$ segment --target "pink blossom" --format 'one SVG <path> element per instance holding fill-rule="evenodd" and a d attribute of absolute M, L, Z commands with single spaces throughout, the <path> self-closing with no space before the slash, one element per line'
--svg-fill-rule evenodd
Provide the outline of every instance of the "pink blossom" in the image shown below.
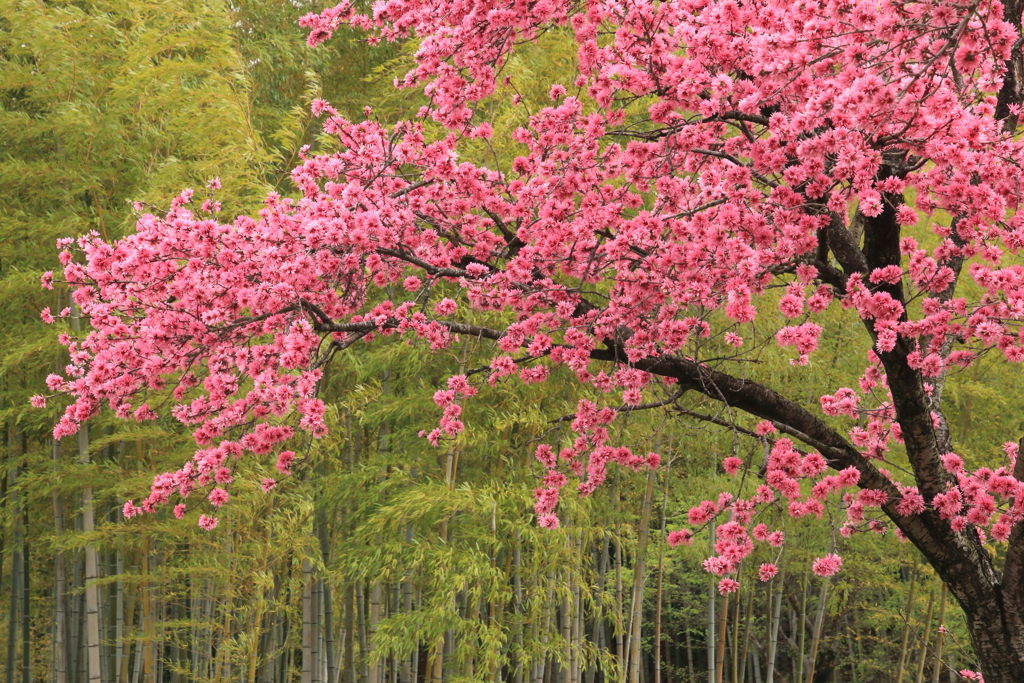
<path fill-rule="evenodd" d="M 434 306 L 434 313 L 438 316 L 443 317 L 452 315 L 456 312 L 457 308 L 456 302 L 449 298 L 444 298 Z"/>
<path fill-rule="evenodd" d="M 536 459 L 549 469 L 555 467 L 557 463 L 557 457 L 550 445 L 546 444 L 541 444 L 536 447 L 535 454 Z"/>
<path fill-rule="evenodd" d="M 543 528 L 548 529 L 557 529 L 559 526 L 559 519 L 554 513 L 548 513 L 538 517 L 538 525 Z"/>
<path fill-rule="evenodd" d="M 722 463 L 722 467 L 727 474 L 735 475 L 743 465 L 743 461 L 739 458 L 730 456 L 724 459 Z"/>
<path fill-rule="evenodd" d="M 823 577 L 828 577 L 837 573 L 840 569 L 842 565 L 842 561 L 841 557 L 835 554 L 829 554 L 821 558 L 815 559 L 812 564 L 812 571 L 817 575 Z"/>
<path fill-rule="evenodd" d="M 947 453 L 940 456 L 940 460 L 943 466 L 949 473 L 954 474 L 961 473 L 964 469 L 964 464 L 962 459 L 954 453 Z"/>
<path fill-rule="evenodd" d="M 667 539 L 669 546 L 676 547 L 681 544 L 690 545 L 692 537 L 692 532 L 688 530 L 677 530 L 669 533 Z"/>
<path fill-rule="evenodd" d="M 295 460 L 296 456 L 294 452 L 285 450 L 281 452 L 278 457 L 276 465 L 276 469 L 283 475 L 287 475 L 291 474 L 291 463 Z"/>
<path fill-rule="evenodd" d="M 719 581 L 718 588 L 718 592 L 723 596 L 737 591 L 739 587 L 739 583 L 735 579 L 729 578 L 724 578 Z"/>
<path fill-rule="evenodd" d="M 132 501 L 127 501 L 124 505 L 122 509 L 122 513 L 125 519 L 130 519 L 141 513 L 142 509 L 134 505 Z"/>
<path fill-rule="evenodd" d="M 210 491 L 208 498 L 211 504 L 217 507 L 221 507 L 227 503 L 229 496 L 226 490 L 219 488 L 215 488 Z"/>
<path fill-rule="evenodd" d="M 933 481 L 932 473 L 892 474 L 880 466 L 896 451 L 930 467 L 916 432 L 905 439 L 894 404 L 907 400 L 933 430 L 942 427 L 935 377 L 989 354 L 992 363 L 1024 363 L 1023 218 L 1018 211 L 1024 148 L 996 113 L 996 99 L 1018 32 L 997 3 L 764 4 L 712 0 L 690 3 L 463 2 L 383 0 L 365 12 L 347 1 L 301 18 L 312 46 L 348 25 L 367 34 L 367 41 L 418 39 L 410 70 L 396 84 L 420 91 L 422 105 L 409 120 L 387 123 L 367 109 L 350 121 L 323 99 L 310 105 L 334 145 L 320 153 L 300 147 L 287 194 L 270 193 L 250 214 L 227 220 L 218 213 L 215 178 L 201 204 L 187 188 L 159 212 L 137 203 L 136 229 L 112 243 L 93 233 L 58 241 L 59 273 L 90 332 L 59 335 L 67 363 L 45 383 L 68 406 L 53 429 L 55 439 L 70 436 L 103 410 L 120 419 L 154 420 L 152 397 L 193 434 L 196 451 L 174 471 L 157 474 L 140 506 L 125 505 L 126 517 L 174 504 L 198 488 L 223 485 L 253 469 L 227 460 L 276 453 L 280 476 L 292 473 L 296 444 L 326 435 L 330 413 L 318 394 L 325 351 L 388 338 L 434 352 L 488 354 L 492 367 L 472 370 L 479 386 L 516 376 L 524 383 L 571 382 L 579 400 L 573 416 L 557 423 L 559 445 L 537 447 L 543 481 L 534 503 L 539 525 L 551 527 L 570 472 L 588 496 L 607 479 L 608 462 L 637 472 L 659 461 L 613 427 L 620 395 L 624 410 L 684 389 L 762 421 L 753 429 L 768 452 L 763 481 L 747 499 L 715 491 L 687 512 L 694 527 L 722 519 L 706 569 L 721 577 L 734 575 L 757 541 L 781 547 L 784 534 L 752 523 L 779 499 L 794 517 L 822 517 L 830 498 L 840 494 L 847 513 L 842 533 L 887 531 L 878 508 L 907 517 L 934 512 L 954 529 L 1001 541 L 1024 515 L 1024 489 L 1012 474 L 1017 451 L 1007 447 L 1004 467 L 969 470 L 959 455 L 940 456 L 948 481 L 926 491 L 896 482 Z M 831 387 L 818 399 L 823 419 L 806 436 L 748 372 L 774 338 L 797 366 L 831 363 L 832 353 L 872 347 L 856 385 Z M 512 131 L 492 128 L 487 113 L 514 89 L 501 73 L 521 48 L 553 29 L 569 36 L 573 93 L 560 85 Z M 854 205 L 868 218 L 890 211 L 899 225 L 899 258 L 879 262 L 854 239 L 843 262 L 829 223 L 849 216 Z M 419 431 L 434 447 L 471 429 L 469 401 L 480 389 L 458 374 L 440 392 Z M 507 167 L 475 162 L 490 138 L 516 154 Z M 932 385 L 906 395 L 907 367 Z M 886 146 L 915 161 L 895 173 Z M 822 442 L 846 452 L 841 466 L 832 451 L 804 454 Z M 815 562 L 828 571 L 839 569 L 831 554 Z M 738 473 L 745 463 L 726 458 L 724 469 Z"/>
<path fill-rule="evenodd" d="M 261 485 L 261 489 L 264 493 L 268 493 L 276 487 L 277 483 L 274 479 L 265 477 L 262 481 Z"/>
<path fill-rule="evenodd" d="M 699 526 L 710 520 L 718 511 L 717 506 L 710 501 L 704 501 L 700 504 L 690 509 L 688 513 L 688 521 L 691 526 Z"/>
<path fill-rule="evenodd" d="M 199 516 L 198 525 L 199 527 L 205 530 L 210 531 L 217 527 L 219 520 L 215 517 L 209 516 L 204 514 Z"/>
<path fill-rule="evenodd" d="M 769 581 L 777 575 L 778 569 L 776 565 L 772 563 L 764 563 L 760 565 L 759 572 L 760 580 L 764 582 Z"/>

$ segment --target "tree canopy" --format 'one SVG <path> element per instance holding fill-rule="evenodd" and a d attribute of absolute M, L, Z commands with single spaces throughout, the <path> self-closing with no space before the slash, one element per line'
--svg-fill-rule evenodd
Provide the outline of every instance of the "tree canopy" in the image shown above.
<path fill-rule="evenodd" d="M 1017 463 L 1019 423 L 995 439 L 1003 462 L 976 463 L 955 448 L 944 398 L 957 373 L 999 363 L 1014 372 L 1024 356 L 1021 189 L 1022 146 L 1015 133 L 1022 100 L 1021 7 L 997 2 L 542 2 L 388 2 L 365 15 L 348 2 L 301 20 L 315 46 L 348 24 L 370 34 L 370 42 L 416 40 L 412 66 L 396 85 L 419 92 L 422 104 L 403 121 L 315 99 L 311 111 L 325 120 L 317 149 L 301 148 L 291 178 L 301 196 L 269 195 L 256 216 L 221 221 L 220 180 L 176 195 L 166 213 L 139 205 L 135 231 L 116 241 L 98 232 L 61 240 L 63 275 L 78 309 L 43 310 L 42 318 L 85 316 L 92 331 L 61 336 L 71 363 L 46 379 L 51 393 L 73 397 L 53 436 L 69 437 L 107 405 L 117 416 L 148 422 L 165 412 L 191 428 L 199 450 L 176 471 L 156 476 L 149 497 L 124 506 L 125 518 L 172 503 L 179 518 L 193 505 L 224 506 L 238 457 L 269 456 L 278 474 L 260 479 L 269 492 L 329 434 L 330 406 L 321 393 L 332 362 L 371 340 L 397 339 L 455 360 L 454 372 L 434 386 L 435 420 L 421 416 L 424 439 L 455 452 L 473 427 L 466 415 L 505 385 L 574 377 L 576 394 L 567 409 L 543 415 L 557 426 L 530 447 L 545 471 L 534 505 L 539 525 L 557 529 L 570 481 L 584 497 L 598 491 L 613 464 L 640 471 L 663 464 L 655 442 L 615 428 L 629 416 L 651 410 L 717 425 L 755 446 L 721 461 L 737 484 L 693 507 L 671 542 L 689 542 L 694 530 L 714 528 L 713 554 L 705 563 L 723 594 L 737 590 L 741 562 L 758 546 L 782 543 L 777 517 L 845 518 L 811 563 L 817 576 L 832 576 L 842 565 L 835 538 L 894 528 L 922 553 L 963 609 L 975 652 L 990 683 L 1024 676 L 1024 466 Z M 809 397 L 799 384 L 762 376 L 757 365 L 784 352 L 797 373 L 833 344 L 862 359 L 856 372 Z M 559 82 L 543 84 L 544 106 L 515 66 L 538 43 L 572 48 Z M 217 514 L 204 507 L 199 526 L 215 529 Z M 760 578 L 772 579 L 778 567 L 765 561 Z"/>

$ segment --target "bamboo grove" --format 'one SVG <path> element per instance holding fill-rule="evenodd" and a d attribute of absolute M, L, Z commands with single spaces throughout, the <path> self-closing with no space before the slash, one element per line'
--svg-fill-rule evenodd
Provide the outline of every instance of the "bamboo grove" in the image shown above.
<path fill-rule="evenodd" d="M 419 105 L 385 87 L 408 61 L 413 45 L 370 47 L 352 37 L 313 53 L 295 21 L 313 6 L 276 0 L 234 4 L 210 0 L 85 1 L 1 0 L 0 9 L 0 394 L 5 452 L 0 488 L 0 646 L 6 683 L 469 683 L 707 683 L 945 682 L 973 664 L 959 613 L 933 577 L 896 538 L 880 544 L 789 522 L 781 575 L 766 584 L 755 579 L 760 556 L 746 569 L 741 591 L 723 598 L 701 566 L 708 540 L 672 550 L 664 540 L 696 500 L 724 489 L 717 465 L 726 454 L 762 448 L 760 443 L 717 425 L 713 406 L 694 416 L 629 415 L 622 429 L 668 456 L 656 471 L 615 473 L 613 483 L 589 498 L 566 500 L 561 529 L 539 529 L 532 514 L 532 493 L 543 475 L 531 448 L 561 428 L 547 416 L 573 412 L 568 383 L 546 382 L 542 387 L 498 386 L 472 407 L 474 427 L 451 448 L 435 450 L 416 435 L 431 419 L 433 389 L 452 371 L 472 372 L 484 354 L 468 339 L 443 359 L 402 343 L 350 349 L 331 368 L 322 394 L 329 404 L 330 436 L 299 447 L 301 465 L 270 494 L 237 482 L 235 500 L 212 533 L 163 515 L 123 521 L 122 502 L 147 489 L 151 472 L 180 463 L 191 454 L 191 438 L 170 420 L 133 427 L 102 418 L 74 438 L 55 443 L 50 435 L 56 408 L 40 412 L 27 406 L 46 374 L 64 363 L 38 311 L 67 305 L 67 291 L 42 292 L 37 277 L 56 262 L 55 238 L 95 230 L 111 238 L 131 228 L 135 201 L 163 207 L 179 189 L 222 177 L 225 211 L 246 211 L 267 189 L 289 194 L 288 173 L 303 144 L 319 144 L 307 104 L 320 95 L 356 115 L 369 100 L 380 118 L 398 118 Z M 949 382 L 959 408 L 955 421 L 964 453 L 982 463 L 984 433 L 1019 429 L 1020 418 L 999 409 L 1005 380 L 979 365 Z M 552 34 L 508 65 L 527 107 L 544 100 L 545 77 L 570 63 L 569 43 Z M 847 565 L 832 579 L 815 578 L 799 548 L 841 544 Z M 767 348 L 756 372 L 781 385 L 800 386 L 782 358 Z M 839 345 L 821 363 L 822 384 L 854 370 Z M 251 483 L 273 466 L 251 461 L 237 466 Z M 494 120 L 512 121 L 524 112 L 511 107 L 493 111 Z M 510 150 L 481 148 L 480 154 L 508 155 Z"/>

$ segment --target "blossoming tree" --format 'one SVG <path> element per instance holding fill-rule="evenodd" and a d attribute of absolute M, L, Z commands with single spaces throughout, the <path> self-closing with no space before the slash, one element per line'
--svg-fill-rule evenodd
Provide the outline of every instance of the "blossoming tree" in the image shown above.
<path fill-rule="evenodd" d="M 74 397 L 54 435 L 68 435 L 106 404 L 123 418 L 153 419 L 146 394 L 172 383 L 175 419 L 192 426 L 200 451 L 177 472 L 157 476 L 148 499 L 124 506 L 127 517 L 171 502 L 182 517 L 185 496 L 204 487 L 213 506 L 226 504 L 232 455 L 275 453 L 284 475 L 296 454 L 281 450 L 297 429 L 323 435 L 325 406 L 316 395 L 322 369 L 340 349 L 381 336 L 405 337 L 441 349 L 467 335 L 493 343 L 494 356 L 485 372 L 453 378 L 435 394 L 440 423 L 424 435 L 437 444 L 462 432 L 461 407 L 489 381 L 541 382 L 558 365 L 609 396 L 606 406 L 582 400 L 571 419 L 572 441 L 538 446 L 536 456 L 550 471 L 536 502 L 539 524 L 556 527 L 559 492 L 572 481 L 585 496 L 602 484 L 609 461 L 638 469 L 659 461 L 609 437 L 617 408 L 675 410 L 687 393 L 701 394 L 753 419 L 708 417 L 764 442 L 764 463 L 727 458 L 722 467 L 762 477 L 755 491 L 732 490 L 689 511 L 695 530 L 717 521 L 715 555 L 705 563 L 725 591 L 735 590 L 737 566 L 758 542 L 780 546 L 783 534 L 758 521 L 759 510 L 782 505 L 792 517 L 821 516 L 827 504 L 844 509 L 844 535 L 893 526 L 920 550 L 962 606 L 988 683 L 1024 680 L 1024 468 L 1009 434 L 1002 466 L 969 471 L 952 447 L 941 401 L 947 373 L 988 354 L 1016 367 L 1024 358 L 1024 268 L 1019 263 L 1024 146 L 1014 138 L 1024 89 L 1020 4 L 980 0 L 664 0 L 538 0 L 384 0 L 363 16 L 347 2 L 302 20 L 314 46 L 346 23 L 388 40 L 417 37 L 416 66 L 398 86 L 421 87 L 429 100 L 418 119 L 387 127 L 371 118 L 348 122 L 325 102 L 313 103 L 339 150 L 305 158 L 292 174 L 301 198 L 268 197 L 258 216 L 220 222 L 212 198 L 198 207 L 187 190 L 164 216 L 142 215 L 134 235 L 111 245 L 93 235 L 61 242 L 65 277 L 93 330 L 83 339 L 61 336 L 72 358 L 64 376 L 50 376 L 49 389 Z M 856 387 L 834 387 L 813 410 L 745 376 L 741 364 L 764 340 L 792 350 L 794 366 L 807 364 L 826 328 L 826 314 L 862 320 L 865 369 Z M 518 45 L 559 30 L 578 42 L 577 71 L 549 89 L 552 103 L 515 131 L 493 130 L 480 104 L 510 88 L 502 70 Z M 511 136 L 521 152 L 509 169 L 460 162 L 459 146 L 486 144 L 496 135 Z M 842 559 L 823 552 L 813 569 L 823 577 L 838 572 Z M 669 541 L 687 542 L 694 530 L 678 530 Z M 984 544 L 1003 545 L 998 564 Z"/>

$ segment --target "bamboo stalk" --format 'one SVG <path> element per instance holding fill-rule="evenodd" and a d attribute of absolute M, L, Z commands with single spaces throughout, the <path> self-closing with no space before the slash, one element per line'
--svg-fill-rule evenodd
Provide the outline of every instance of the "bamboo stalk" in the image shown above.
<path fill-rule="evenodd" d="M 800 612 L 798 624 L 799 634 L 799 655 L 796 679 L 798 683 L 804 680 L 805 663 L 806 653 L 806 630 L 807 608 L 807 578 L 805 574 L 802 584 L 802 588 Z"/>
<path fill-rule="evenodd" d="M 357 677 L 355 667 L 354 646 L 356 637 L 354 624 L 355 620 L 355 588 L 351 586 L 346 587 L 343 607 L 344 637 L 343 667 L 344 673 L 344 683 L 355 683 Z"/>
<path fill-rule="evenodd" d="M 652 511 L 655 476 L 655 469 L 649 469 L 648 474 L 642 508 L 638 539 L 637 555 L 634 564 L 634 580 L 630 622 L 632 626 L 630 637 L 629 670 L 629 683 L 639 683 L 640 677 L 641 632 L 642 618 L 643 592 L 645 580 L 646 559 L 650 520 Z"/>
<path fill-rule="evenodd" d="M 145 683 L 156 683 L 154 653 L 153 645 L 154 641 L 153 594 L 151 575 L 152 561 L 150 543 L 148 536 L 144 536 L 143 540 L 142 561 L 142 571 L 145 581 L 143 589 L 142 616 L 141 620 L 143 637 L 141 645 L 142 663 L 142 675 Z"/>
<path fill-rule="evenodd" d="M 444 644 L 445 640 L 443 635 L 437 639 L 431 665 L 431 680 L 435 683 L 441 683 L 442 679 L 444 650 Z"/>
<path fill-rule="evenodd" d="M 709 583 L 708 615 L 706 640 L 708 667 L 709 683 L 719 683 L 716 674 L 716 621 L 715 617 L 716 597 L 716 583 L 712 577 Z M 710 525 L 710 538 L 714 540 L 715 534 L 715 525 L 713 520 Z"/>
<path fill-rule="evenodd" d="M 622 552 L 622 540 L 620 524 L 621 506 L 621 497 L 619 487 L 619 475 L 617 469 L 613 486 L 614 492 L 616 517 L 615 530 L 615 541 L 616 545 L 615 560 L 616 592 L 616 614 L 615 633 L 616 655 L 621 671 L 621 680 L 625 683 L 626 671 L 626 658 L 623 646 L 623 625 L 624 620 L 623 607 Z"/>
<path fill-rule="evenodd" d="M 895 679 L 896 683 L 902 683 L 904 669 L 907 659 L 907 655 L 910 632 L 910 623 L 917 577 L 916 571 L 911 574 L 911 583 L 909 591 L 905 618 L 906 620 L 903 633 L 899 659 L 896 670 L 896 675 Z"/>
<path fill-rule="evenodd" d="M 655 631 L 653 648 L 654 666 L 654 683 L 662 683 L 662 624 L 664 557 L 664 549 L 667 527 L 667 512 L 669 479 L 671 460 L 669 460 L 664 480 L 663 499 L 661 510 L 661 517 L 657 574 L 655 616 Z"/>
<path fill-rule="evenodd" d="M 401 586 L 402 598 L 402 611 L 407 614 L 412 613 L 412 594 L 411 571 L 407 569 L 404 576 Z M 416 655 L 416 649 L 412 654 L 403 660 L 401 667 L 400 683 L 413 683 L 412 675 L 413 661 Z M 405 541 L 407 545 L 411 545 L 413 541 L 413 524 L 406 525 Z M 328 683 L 336 683 L 333 679 Z"/>
<path fill-rule="evenodd" d="M 277 663 L 277 669 L 279 669 L 277 680 L 291 680 L 291 659 L 293 655 L 293 648 L 288 645 L 291 632 L 291 627 L 292 623 L 287 612 L 282 615 L 281 625 L 280 640 L 282 648 Z M 287 605 L 291 603 L 292 597 L 292 592 L 290 582 L 285 584 L 285 597 L 281 604 Z M 292 559 L 290 555 L 284 567 L 292 567 Z"/>
<path fill-rule="evenodd" d="M 696 683 L 693 655 L 692 640 L 692 636 L 690 627 L 685 629 L 687 659 L 688 683 Z"/>
<path fill-rule="evenodd" d="M 581 683 L 582 663 L 582 641 L 584 637 L 585 627 L 583 615 L 584 611 L 581 601 L 581 590 L 578 573 L 572 587 L 573 607 L 574 618 L 573 623 L 572 641 L 573 641 L 571 666 L 572 670 L 571 683 Z"/>
<path fill-rule="evenodd" d="M 715 671 L 715 683 L 723 683 L 724 667 L 726 654 L 727 630 L 727 624 L 730 599 L 729 594 L 726 594 L 723 599 L 720 619 L 718 627 L 718 633 L 717 656 L 714 669 Z"/>
<path fill-rule="evenodd" d="M 20 575 L 21 567 L 21 538 L 20 517 L 17 513 L 18 499 L 16 487 L 18 474 L 15 460 L 13 428 L 8 427 L 8 496 L 6 502 L 12 516 L 13 538 L 11 558 L 11 578 L 10 599 L 8 616 L 7 655 L 5 665 L 5 683 L 14 683 L 17 660 L 18 613 L 21 605 L 20 592 L 23 585 Z"/>
<path fill-rule="evenodd" d="M 539 663 L 539 669 L 536 678 L 537 683 L 549 683 L 552 679 L 552 667 L 547 664 L 548 656 L 547 645 L 554 615 L 552 609 L 548 609 L 545 615 L 544 623 L 540 630 L 541 635 L 540 639 L 543 646 L 541 649 L 543 656 Z M 554 573 L 549 573 L 547 577 L 547 583 L 548 587 L 546 605 L 550 606 L 554 606 Z"/>
<path fill-rule="evenodd" d="M 944 618 L 947 599 L 947 587 L 944 582 L 941 589 L 938 618 L 938 629 L 934 657 L 934 664 L 932 678 L 932 683 L 938 683 L 942 666 L 942 659 L 944 640 Z"/>
<path fill-rule="evenodd" d="M 334 617 L 331 583 L 326 576 L 326 570 L 330 562 L 330 532 L 327 515 L 323 513 L 318 528 L 318 534 L 321 554 L 325 569 L 325 576 L 321 581 L 321 588 L 323 604 L 323 625 L 324 653 L 326 668 L 326 678 L 325 683 L 338 683 L 337 660 L 335 656 L 335 638 L 333 625 Z"/>
<path fill-rule="evenodd" d="M 125 659 L 125 621 L 124 617 L 125 601 L 125 589 L 122 577 L 124 573 L 124 557 L 119 549 L 116 554 L 116 572 L 119 578 L 116 583 L 115 614 L 115 644 L 114 665 L 111 679 L 120 683 L 125 683 L 121 675 L 122 669 L 122 663 Z"/>
<path fill-rule="evenodd" d="M 368 649 L 367 639 L 365 593 L 362 580 L 357 580 L 355 587 L 355 594 L 356 612 L 359 646 L 359 672 L 360 678 L 364 683 L 368 683 L 369 679 L 369 672 L 366 660 L 366 653 Z"/>
<path fill-rule="evenodd" d="M 857 659 L 854 646 L 854 632 L 847 613 L 844 611 L 843 618 L 846 626 L 847 636 L 847 641 L 849 653 L 851 673 L 851 683 L 857 683 Z"/>
<path fill-rule="evenodd" d="M 605 588 L 607 568 L 610 562 L 610 541 L 605 535 L 602 539 L 597 565 L 597 579 L 594 591 L 594 611 L 592 617 L 592 634 L 591 639 L 599 651 L 604 649 L 604 642 L 605 622 L 603 614 L 603 599 Z M 597 666 L 591 665 L 586 668 L 585 677 L 585 683 L 594 683 L 597 670 Z"/>
<path fill-rule="evenodd" d="M 302 662 L 301 683 L 312 683 L 313 659 L 312 655 L 313 649 L 313 619 L 312 596 L 312 569 L 310 561 L 307 557 L 302 564 L 303 583 L 302 606 Z"/>
<path fill-rule="evenodd" d="M 369 631 L 368 650 L 367 657 L 369 661 L 369 683 L 383 683 L 383 668 L 380 660 L 376 655 L 376 636 L 382 615 L 383 590 L 381 580 L 376 580 L 371 584 L 370 599 Z"/>
<path fill-rule="evenodd" d="M 132 683 L 140 683 L 142 669 L 144 665 L 145 649 L 141 641 L 137 641 L 134 649 L 135 653 L 133 664 L 132 679 Z M 141 618 L 140 622 L 144 623 Z"/>
<path fill-rule="evenodd" d="M 8 505 L 8 485 L 9 469 L 8 475 L 0 476 L 0 505 L 6 515 Z M 0 524 L 0 576 L 2 576 L 3 561 L 6 536 L 6 529 Z M 14 566 L 12 561 L 12 592 L 15 585 L 13 578 Z M 8 666 L 6 662 L 12 662 L 14 658 L 8 655 L 4 667 Z M 8 619 L 12 618 L 14 610 L 9 609 Z M 13 671 L 11 675 L 13 679 Z M 8 627 L 10 632 L 10 625 Z"/>
<path fill-rule="evenodd" d="M 193 576 L 191 580 L 191 614 L 192 618 L 191 639 L 191 666 L 192 680 L 194 681 L 204 676 L 200 668 L 201 664 L 201 652 L 200 648 L 202 627 L 205 619 L 205 606 L 202 595 L 202 588 Z M 128 618 L 131 619 L 133 609 L 129 608 Z M 130 602 L 134 601 L 130 597 Z"/>
<path fill-rule="evenodd" d="M 54 570 L 55 574 L 54 591 L 54 641 L 53 646 L 54 668 L 54 683 L 67 683 L 67 661 L 66 642 L 67 620 L 67 584 L 64 552 L 58 547 L 54 554 Z M 65 528 L 64 509 L 59 487 L 55 484 L 52 493 L 55 533 L 58 538 L 63 535 Z M 59 440 L 51 438 L 52 452 L 52 469 L 55 481 L 59 475 L 61 452 L 61 444 Z"/>
<path fill-rule="evenodd" d="M 21 592 L 22 604 L 21 610 L 22 670 L 22 683 L 32 683 L 31 662 L 31 643 L 30 622 L 31 618 L 30 585 L 30 564 L 29 521 L 28 505 L 22 502 L 22 552 L 21 556 L 22 566 L 21 574 L 22 578 L 22 588 Z"/>
<path fill-rule="evenodd" d="M 826 608 L 827 594 L 829 583 L 827 579 L 822 581 L 813 629 L 808 671 L 806 679 L 806 683 L 813 683 L 816 665 L 816 660 Z"/>
<path fill-rule="evenodd" d="M 741 593 L 737 593 L 736 605 L 733 620 L 731 649 L 732 661 L 732 679 L 733 683 L 739 683 L 739 664 L 738 653 L 740 622 L 742 603 L 742 597 Z"/>
<path fill-rule="evenodd" d="M 86 637 L 88 657 L 88 675 L 89 683 L 101 683 L 101 667 L 99 601 L 98 590 L 95 583 L 99 576 L 97 552 L 94 543 L 88 543 L 85 549 L 85 589 L 86 611 Z M 95 529 L 92 486 L 86 486 L 83 491 L 82 524 L 84 533 L 88 534 Z M 88 465 L 90 461 L 88 424 L 84 423 L 79 426 L 76 440 L 80 464 Z M 76 333 L 81 331 L 81 321 L 77 307 L 72 301 L 71 306 L 70 323 L 71 329 Z"/>
<path fill-rule="evenodd" d="M 919 652 L 917 672 L 915 678 L 915 683 L 923 683 L 925 666 L 928 653 L 928 648 L 931 632 L 931 626 L 935 597 L 935 591 L 934 587 L 930 591 L 926 611 L 924 636 L 921 640 L 921 644 Z"/>
<path fill-rule="evenodd" d="M 741 676 L 736 683 L 744 683 L 746 676 L 746 664 L 750 650 L 751 632 L 751 624 L 754 600 L 754 593 L 751 589 L 748 594 L 748 598 L 746 615 L 744 621 L 744 638 L 742 652 L 740 660 L 744 667 Z"/>
<path fill-rule="evenodd" d="M 180 668 L 181 648 L 180 648 L 176 629 L 171 637 L 168 657 L 171 668 L 170 683 L 181 683 Z M 177 622 L 181 617 L 179 605 L 176 601 L 170 605 L 170 617 L 172 621 Z"/>
<path fill-rule="evenodd" d="M 572 609 L 570 596 L 566 594 L 563 599 L 560 609 L 561 623 L 561 634 L 565 648 L 564 655 L 567 662 L 571 662 L 572 658 L 571 645 L 572 635 L 571 613 Z M 572 683 L 571 678 L 571 666 L 566 666 L 562 672 L 561 679 L 563 683 Z M 572 580 L 570 576 L 566 576 L 566 586 L 571 585 Z M 569 546 L 571 551 L 571 542 Z"/>
<path fill-rule="evenodd" d="M 327 678 L 326 683 L 338 683 L 337 663 L 335 649 L 335 639 L 333 625 L 334 613 L 333 615 L 332 594 L 330 582 L 325 580 L 323 584 L 324 622 L 324 634 Z"/>
<path fill-rule="evenodd" d="M 774 677 L 778 647 L 778 635 L 781 618 L 781 609 L 784 581 L 784 574 L 780 574 L 777 579 L 773 579 L 770 585 L 771 595 L 771 613 L 769 629 L 769 644 L 766 677 L 766 683 L 774 683 Z"/>
<path fill-rule="evenodd" d="M 81 653 L 81 648 L 84 641 L 84 621 L 81 617 L 83 612 L 81 608 L 85 598 L 78 589 L 82 586 L 83 565 L 80 553 L 74 551 L 71 556 L 71 584 L 69 612 L 67 658 L 69 679 L 76 681 L 84 680 L 84 676 L 80 675 Z M 73 525 L 76 531 L 80 531 L 80 519 L 73 519 Z"/>
<path fill-rule="evenodd" d="M 312 683 L 323 683 L 323 676 L 322 672 L 324 653 L 321 645 L 322 637 L 322 579 L 314 574 L 313 578 L 312 599 L 312 614 L 313 618 L 312 639 Z"/>
<path fill-rule="evenodd" d="M 518 528 L 515 533 L 512 562 L 513 570 L 513 593 L 515 601 L 515 613 L 522 613 L 524 606 L 522 581 L 521 550 L 520 532 Z M 511 683 L 523 683 L 527 660 L 523 650 L 523 625 L 516 629 L 515 639 L 517 657 Z"/>

